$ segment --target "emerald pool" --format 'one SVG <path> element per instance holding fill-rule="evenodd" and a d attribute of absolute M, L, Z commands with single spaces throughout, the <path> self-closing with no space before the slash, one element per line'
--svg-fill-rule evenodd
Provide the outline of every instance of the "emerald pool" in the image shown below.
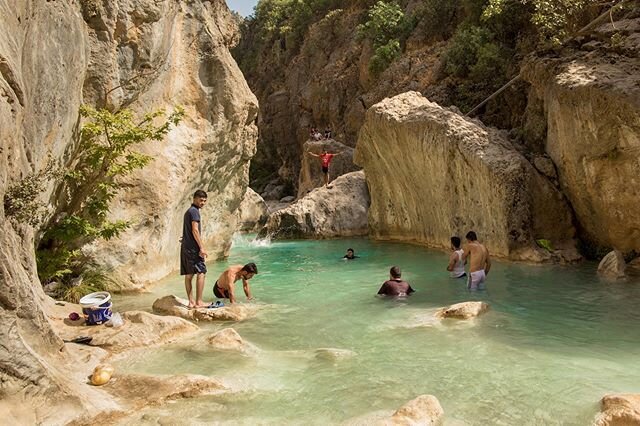
<path fill-rule="evenodd" d="M 148 348 L 118 363 L 119 371 L 159 374 L 202 374 L 218 379 L 231 389 L 230 393 L 184 400 L 139 413 L 137 424 L 294 424 L 315 425 L 340 424 L 375 411 L 392 411 L 421 394 L 435 394 L 445 410 L 445 425 L 581 425 L 590 424 L 598 408 L 598 400 L 608 392 L 640 392 L 640 309 L 640 279 L 611 283 L 597 278 L 595 263 L 574 266 L 530 265 L 495 261 L 487 282 L 488 292 L 468 293 L 464 281 L 447 278 L 447 253 L 405 244 L 377 242 L 359 239 L 257 243 L 248 236 L 237 237 L 227 262 L 209 262 L 205 298 L 212 301 L 212 284 L 228 264 L 256 262 L 260 273 L 251 281 L 256 303 L 268 305 L 256 318 L 234 324 L 199 324 L 203 331 L 191 339 L 159 348 Z M 177 274 L 153 286 L 148 294 L 115 297 L 117 310 L 141 309 L 149 311 L 154 299 L 172 293 L 184 298 L 182 279 Z M 206 335 L 229 326 L 261 350 L 251 356 L 213 351 L 205 342 Z M 438 307 L 469 300 L 489 302 L 492 311 L 473 321 L 434 321 L 431 316 Z M 374 296 L 393 264 L 402 267 L 404 277 L 417 292 L 406 300 L 380 299 Z M 312 357 L 316 348 L 348 349 L 357 355 L 333 362 Z M 351 261 L 340 260 L 350 246 L 361 258 Z M 240 283 L 235 284 L 240 301 L 245 303 Z"/>

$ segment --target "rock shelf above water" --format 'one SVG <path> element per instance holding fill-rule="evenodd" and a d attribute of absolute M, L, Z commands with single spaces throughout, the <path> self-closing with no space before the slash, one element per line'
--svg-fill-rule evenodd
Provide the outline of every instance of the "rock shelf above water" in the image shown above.
<path fill-rule="evenodd" d="M 153 311 L 158 314 L 176 316 L 185 319 L 195 321 L 242 321 L 255 316 L 260 309 L 257 305 L 241 304 L 230 304 L 220 308 L 211 309 L 207 308 L 202 308 L 192 309 L 188 308 L 188 301 L 173 295 L 169 295 L 156 300 L 153 304 Z"/>
<path fill-rule="evenodd" d="M 448 307 L 444 307 L 438 310 L 435 315 L 438 318 L 442 319 L 446 318 L 469 319 L 477 317 L 485 313 L 490 309 L 490 305 L 484 302 L 463 302 L 452 305 Z"/>
<path fill-rule="evenodd" d="M 141 311 L 130 311 L 122 314 L 124 322 L 122 326 L 115 328 L 103 325 L 89 326 L 80 323 L 76 325 L 68 320 L 55 319 L 60 336 L 66 340 L 71 340 L 79 336 L 88 336 L 92 338 L 90 345 L 104 348 L 115 353 L 138 347 L 162 344 L 193 333 L 199 330 L 197 326 L 181 318 L 165 317 Z"/>
<path fill-rule="evenodd" d="M 81 425 L 97 423 L 104 424 L 112 424 L 136 414 L 139 410 L 147 406 L 162 404 L 171 400 L 190 398 L 223 392 L 226 388 L 218 381 L 205 376 L 191 375 L 155 376 L 134 374 L 119 375 L 117 373 L 109 383 L 99 388 L 114 396 L 118 404 L 91 416 L 87 416 L 70 423 L 70 425 Z"/>

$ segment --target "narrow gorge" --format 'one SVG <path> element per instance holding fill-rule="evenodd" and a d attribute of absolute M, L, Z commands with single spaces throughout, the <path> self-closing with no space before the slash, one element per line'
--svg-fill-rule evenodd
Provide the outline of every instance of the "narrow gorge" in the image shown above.
<path fill-rule="evenodd" d="M 6 424 L 71 425 L 90 424 L 582 424 L 609 425 L 640 424 L 637 352 L 640 339 L 636 302 L 640 294 L 640 213 L 633 205 L 640 195 L 640 8 L 637 0 L 596 1 L 488 0 L 256 0 L 252 15 L 242 17 L 234 0 L 0 0 L 0 287 L 0 411 Z M 205 305 L 191 303 L 191 287 L 179 273 L 181 240 L 189 224 L 185 216 L 196 190 L 206 190 L 200 251 L 205 252 Z M 464 236 L 473 229 L 487 248 L 480 269 L 487 274 L 487 291 L 471 291 L 471 281 L 452 278 L 450 266 L 459 263 L 465 275 L 478 271 Z M 89 325 L 80 296 L 107 291 L 115 312 L 107 324 Z M 381 295 L 386 283 L 411 283 L 398 299 Z M 239 303 L 217 286 L 235 266 L 241 271 L 230 279 Z M 248 278 L 241 267 L 254 263 L 258 270 Z M 456 262 L 454 236 L 464 239 Z M 105 137 L 102 144 L 87 145 L 91 138 Z"/>

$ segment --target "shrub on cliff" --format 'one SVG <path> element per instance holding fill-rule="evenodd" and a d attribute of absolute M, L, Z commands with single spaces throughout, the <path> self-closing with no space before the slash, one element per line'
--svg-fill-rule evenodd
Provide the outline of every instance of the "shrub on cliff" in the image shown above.
<path fill-rule="evenodd" d="M 412 29 L 412 24 L 411 20 L 407 19 L 403 10 L 399 4 L 395 2 L 387 2 L 380 0 L 370 8 L 367 15 L 368 19 L 365 23 L 358 26 L 358 34 L 363 37 L 369 39 L 372 43 L 374 49 L 374 53 L 369 64 L 369 69 L 372 74 L 376 76 L 386 69 L 401 53 L 401 41 L 404 41 Z"/>

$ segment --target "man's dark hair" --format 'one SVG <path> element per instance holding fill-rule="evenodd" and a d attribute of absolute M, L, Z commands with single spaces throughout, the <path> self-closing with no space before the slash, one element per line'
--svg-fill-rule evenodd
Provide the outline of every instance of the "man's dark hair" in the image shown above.
<path fill-rule="evenodd" d="M 351 248 L 349 248 L 348 247 L 347 252 L 352 251 L 350 252 L 354 252 L 355 251 Z"/>
<path fill-rule="evenodd" d="M 200 189 L 196 191 L 195 192 L 193 197 L 196 198 L 207 198 L 207 194 L 204 190 L 200 190 Z"/>
<path fill-rule="evenodd" d="M 258 270 L 256 265 L 254 264 L 256 263 L 249 263 L 245 265 L 244 265 L 241 271 L 246 271 L 246 272 L 254 274 L 258 274 Z"/>
<path fill-rule="evenodd" d="M 459 249 L 461 244 L 461 240 L 459 237 L 455 236 L 454 236 L 452 237 L 451 238 L 451 243 L 454 247 Z"/>
<path fill-rule="evenodd" d="M 473 231 L 469 231 L 466 235 L 466 239 L 468 239 L 470 241 L 475 241 L 477 240 L 477 236 L 475 232 Z"/>
<path fill-rule="evenodd" d="M 400 278 L 402 273 L 401 274 L 401 269 L 397 266 L 393 266 L 390 270 L 390 275 L 394 278 Z"/>

